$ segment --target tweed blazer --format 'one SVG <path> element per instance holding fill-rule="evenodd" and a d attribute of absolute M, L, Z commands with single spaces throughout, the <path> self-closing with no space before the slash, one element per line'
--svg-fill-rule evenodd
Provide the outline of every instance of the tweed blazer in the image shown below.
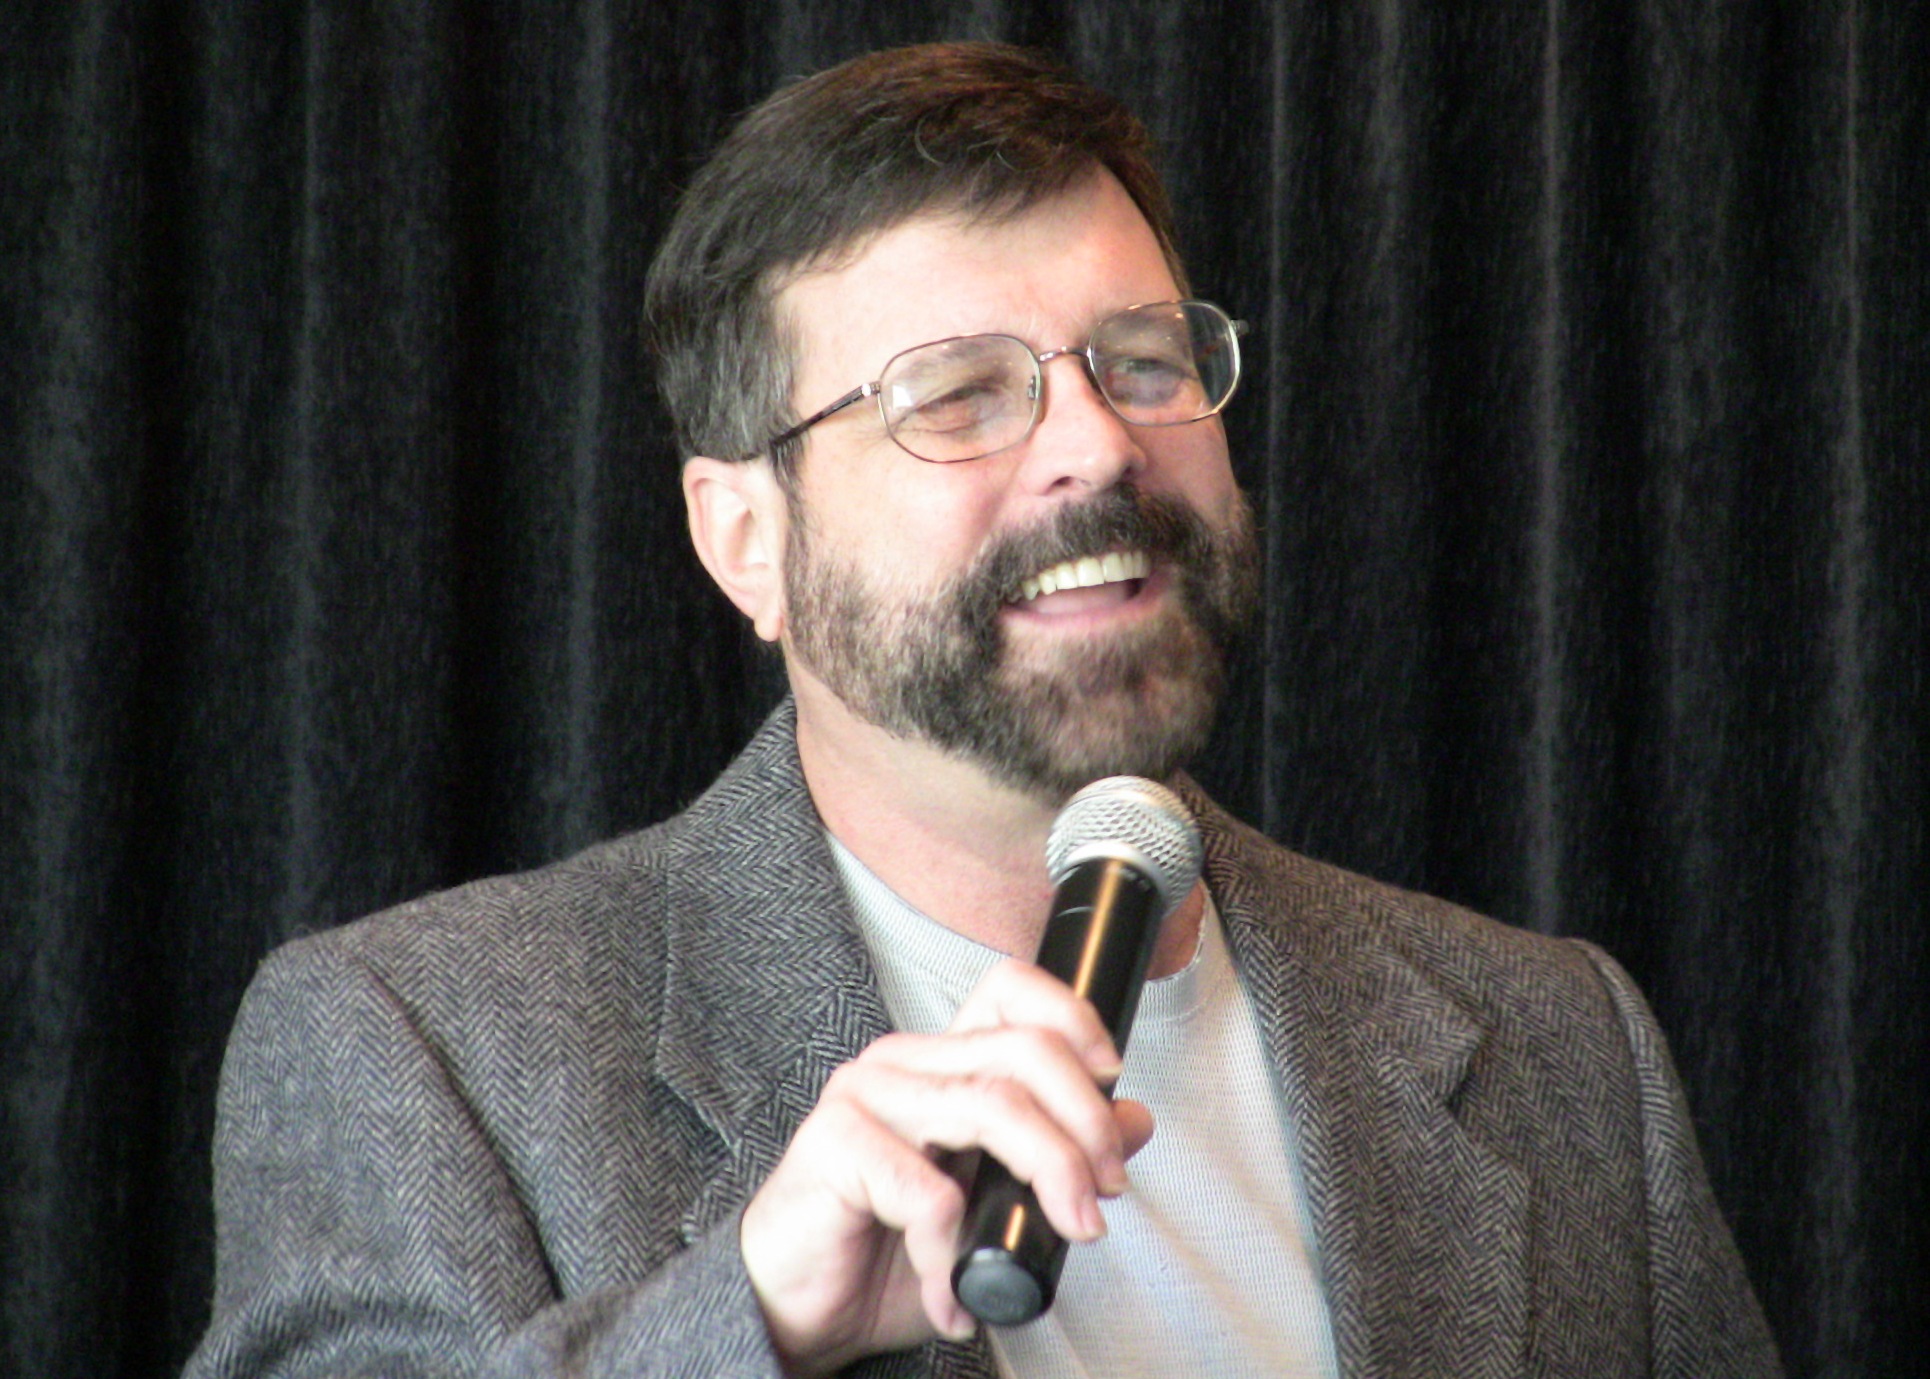
<path fill-rule="evenodd" d="M 264 963 L 243 1004 L 224 1067 L 215 1154 L 218 1261 L 213 1321 L 188 1376 L 776 1375 L 777 1368 L 736 1246 L 736 1220 L 833 1070 L 889 1027 L 871 967 L 802 778 L 788 704 L 687 813 L 543 870 L 469 885 L 286 946 Z M 1294 1120 L 1343 1375 L 1348 1377 L 1771 1376 L 1779 1370 L 1767 1330 L 1710 1193 L 1663 1039 L 1628 977 L 1590 946 L 1533 935 L 1315 863 L 1276 847 L 1188 788 L 1206 842 L 1206 876 Z M 977 1342 L 932 1344 L 858 1365 L 864 1375 L 992 1377 L 989 1349 Z"/>

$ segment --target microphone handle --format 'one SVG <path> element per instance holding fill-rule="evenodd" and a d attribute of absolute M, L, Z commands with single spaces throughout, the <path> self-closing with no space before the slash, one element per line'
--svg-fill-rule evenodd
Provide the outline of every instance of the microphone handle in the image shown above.
<path fill-rule="evenodd" d="M 1123 1056 L 1163 914 L 1158 888 L 1142 872 L 1117 858 L 1099 857 L 1075 864 L 1058 887 L 1036 963 L 1092 1003 Z M 970 1313 L 988 1324 L 1011 1326 L 1032 1320 L 1051 1306 L 1068 1245 L 1047 1222 L 1030 1187 L 1016 1180 L 999 1161 L 983 1155 L 968 1201 L 952 1281 L 955 1294 Z"/>

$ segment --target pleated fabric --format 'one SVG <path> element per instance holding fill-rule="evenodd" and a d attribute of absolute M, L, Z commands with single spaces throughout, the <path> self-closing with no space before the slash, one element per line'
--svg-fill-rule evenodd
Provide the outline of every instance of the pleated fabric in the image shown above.
<path fill-rule="evenodd" d="M 679 189 L 730 119 L 785 79 L 874 46 L 936 37 L 997 37 L 1048 46 L 1140 110 L 1162 142 L 1195 285 L 1256 327 L 1229 432 L 1269 558 L 1264 609 L 1199 778 L 1224 801 L 1291 847 L 1614 951 L 1645 986 L 1674 1045 L 1721 1198 L 1794 1374 L 1905 1374 L 1921 1363 L 1930 1109 L 1925 1027 L 1927 439 L 1930 421 L 1930 16 L 1906 0 L 1354 0 L 933 0 L 566 0 L 535 6 L 75 2 L 0 14 L 0 1260 L 0 1372 L 50 1377 L 171 1375 L 205 1322 L 212 1262 L 207 1170 L 214 1077 L 243 984 L 275 943 L 439 885 L 537 862 L 677 810 L 728 760 L 777 693 L 778 675 L 688 553 L 670 435 L 641 352 L 641 279 Z"/>

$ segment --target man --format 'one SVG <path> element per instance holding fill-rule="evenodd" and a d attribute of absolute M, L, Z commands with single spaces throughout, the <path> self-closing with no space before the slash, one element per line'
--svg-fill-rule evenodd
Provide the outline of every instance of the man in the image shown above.
<path fill-rule="evenodd" d="M 967 44 L 875 54 L 790 88 L 747 117 L 692 186 L 652 273 L 650 311 L 686 453 L 684 489 L 697 556 L 760 636 L 781 646 L 793 695 L 704 799 L 676 819 L 535 874 L 480 883 L 290 946 L 265 964 L 242 1012 L 225 1072 L 216 1175 L 221 1254 L 214 1323 L 190 1374 L 824 1374 L 855 1364 L 886 1374 L 1759 1375 L 1777 1372 L 1770 1340 L 1708 1191 L 1662 1040 L 1627 977 L 1594 949 L 1536 937 L 1288 855 L 1225 816 L 1176 773 L 1207 733 L 1230 638 L 1253 600 L 1254 541 L 1217 417 L 1237 382 L 1237 325 L 1189 295 L 1143 130 L 1114 102 L 1027 53 Z M 1172 780 L 1199 818 L 1205 876 L 1163 926 L 1129 1060 L 1122 1061 L 1091 1008 L 1029 963 L 1050 901 L 1043 839 L 1069 792 L 1118 772 Z M 972 1150 L 1008 1164 L 1073 1246 L 1057 1305 L 1039 1322 L 985 1336 L 950 1293 Z"/>

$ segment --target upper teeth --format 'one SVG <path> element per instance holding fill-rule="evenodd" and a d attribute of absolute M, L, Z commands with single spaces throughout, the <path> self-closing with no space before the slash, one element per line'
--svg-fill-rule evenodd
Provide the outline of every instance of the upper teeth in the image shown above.
<path fill-rule="evenodd" d="M 1142 551 L 1111 552 L 1101 557 L 1085 557 L 1055 565 L 1023 581 L 1020 590 L 1021 596 L 1026 602 L 1061 590 L 1088 587 L 1125 580 L 1146 578 L 1150 574 L 1151 558 Z"/>

